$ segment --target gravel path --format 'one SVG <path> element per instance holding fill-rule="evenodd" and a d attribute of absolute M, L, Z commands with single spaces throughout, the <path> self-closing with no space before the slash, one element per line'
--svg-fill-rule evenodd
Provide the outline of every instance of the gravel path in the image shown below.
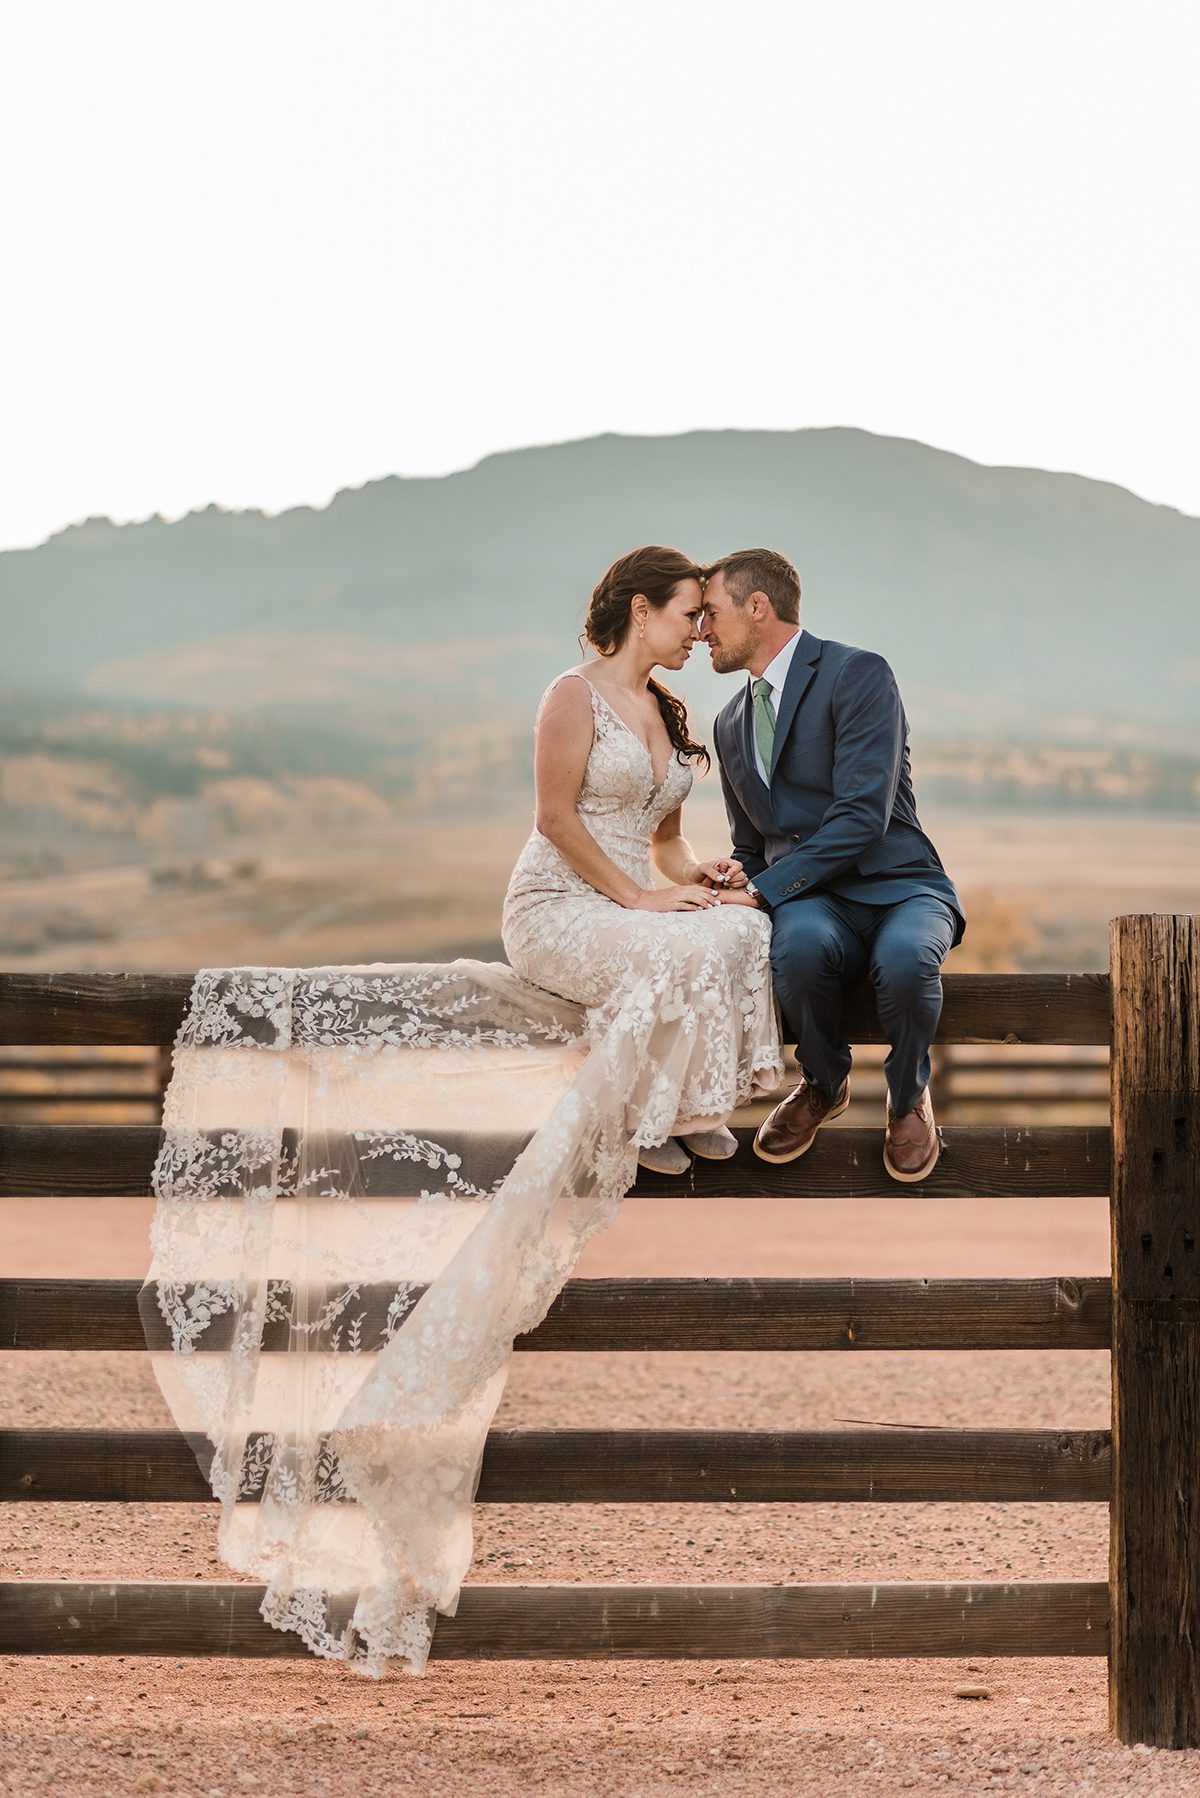
<path fill-rule="evenodd" d="M 1144 1789 L 1200 1794 L 1200 1757 L 1118 1748 L 1107 1739 L 1103 1661 L 436 1664 L 423 1681 L 394 1674 L 380 1686 L 323 1664 L 48 1658 L 5 1662 L 3 1793 L 104 1792 L 360 1794 L 399 1790 L 491 1794 L 838 1793 L 952 1790 L 1104 1794 Z M 478 1508 L 474 1581 L 736 1581 L 1106 1577 L 1107 1518 L 1100 1505 L 719 1505 Z M 1108 1356 L 1095 1353 L 934 1354 L 516 1355 L 498 1424 L 838 1428 L 859 1421 L 1094 1428 L 1108 1423 Z M 1107 1271 L 1107 1213 L 1103 1201 L 932 1201 L 906 1196 L 836 1205 L 801 1199 L 701 1204 L 680 1197 L 631 1203 L 613 1230 L 590 1248 L 579 1273 L 887 1275 L 1087 1274 Z M 1 1520 L 7 1578 L 231 1578 L 213 1553 L 213 1513 L 207 1506 L 10 1505 Z M 151 1426 L 167 1421 L 149 1369 L 139 1355 L 0 1355 L 0 1395 L 11 1423 Z M 143 1202 L 9 1201 L 0 1217 L 0 1249 L 11 1273 L 141 1275 L 149 1210 Z M 957 1699 L 956 1686 L 983 1685 L 986 1699 Z"/>

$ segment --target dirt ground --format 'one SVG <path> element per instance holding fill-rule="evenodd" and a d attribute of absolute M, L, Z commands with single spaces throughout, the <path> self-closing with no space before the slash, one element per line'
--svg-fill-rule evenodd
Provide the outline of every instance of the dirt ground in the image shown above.
<path fill-rule="evenodd" d="M 645 1663 L 436 1663 L 421 1681 L 397 1674 L 378 1684 L 316 1660 L 276 1663 L 61 1657 L 4 1662 L 2 1791 L 16 1795 L 148 1792 L 215 1798 L 251 1793 L 589 1794 L 934 1792 L 1200 1793 L 1200 1756 L 1122 1748 L 1108 1740 L 1103 1660 Z M 1101 1505 L 712 1505 L 702 1506 L 479 1507 L 473 1581 L 723 1581 L 1104 1578 L 1108 1521 Z M 854 1422 L 1103 1427 L 1109 1415 L 1106 1354 L 753 1354 L 690 1357 L 669 1354 L 517 1355 L 498 1423 L 839 1428 Z M 588 1249 L 580 1274 L 862 1275 L 1093 1274 L 1108 1270 L 1108 1217 L 1104 1201 L 943 1201 L 905 1192 L 885 1201 L 630 1201 L 616 1226 Z M 3 1517 L 5 1578 L 222 1578 L 210 1507 L 12 1505 Z M 148 1367 L 138 1354 L 0 1355 L 0 1391 L 12 1424 L 158 1425 L 167 1420 Z M 0 1213 L 0 1257 L 9 1274 L 141 1276 L 146 1263 L 147 1202 L 13 1201 Z M 955 1696 L 965 1683 L 986 1689 L 982 1699 Z"/>

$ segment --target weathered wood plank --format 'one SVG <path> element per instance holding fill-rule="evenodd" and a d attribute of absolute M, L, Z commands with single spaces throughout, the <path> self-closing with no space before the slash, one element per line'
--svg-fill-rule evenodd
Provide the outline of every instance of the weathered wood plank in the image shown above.
<path fill-rule="evenodd" d="M 63 1045 L 160 1046 L 174 1043 L 194 980 L 191 974 L 150 975 L 118 972 L 98 974 L 0 972 L 0 1043 L 27 1046 Z"/>
<path fill-rule="evenodd" d="M 1114 1167 L 1112 1208 L 1114 1441 L 1115 1463 L 1111 1532 L 1112 1644 L 1109 1691 L 1111 1726 L 1120 1740 L 1174 1748 L 1200 1746 L 1200 1340 L 1200 917 L 1134 916 L 1115 919 L 1110 938 L 1116 1000 L 1112 1066 Z"/>
<path fill-rule="evenodd" d="M 162 1132 L 153 1125 L 0 1125 L 0 1196 L 147 1196 L 150 1191 L 150 1178 Z"/>
<path fill-rule="evenodd" d="M 569 1281 L 538 1328 L 515 1341 L 518 1351 L 912 1350 L 1107 1349 L 1110 1339 L 1110 1287 L 1106 1277 L 1028 1279 L 621 1279 Z M 138 1281 L 46 1280 L 0 1280 L 0 1349 L 141 1351 L 147 1342 L 138 1312 Z M 354 1311 L 365 1314 L 363 1341 L 380 1340 L 395 1287 L 364 1285 Z M 269 1324 L 262 1345 L 269 1353 L 287 1348 L 287 1324 Z M 170 1348 L 168 1329 L 163 1322 L 152 1346 Z M 213 1348 L 223 1347 L 217 1318 L 207 1336 Z"/>
<path fill-rule="evenodd" d="M 488 1434 L 477 1500 L 482 1503 L 837 1502 L 1108 1502 L 1109 1492 L 1108 1432 L 890 1428 L 791 1432 L 676 1430 L 498 1430 Z M 0 1430 L 0 1501 L 201 1502 L 211 1497 L 205 1473 L 212 1455 L 208 1440 L 167 1431 L 65 1430 Z M 337 1500 L 340 1475 L 331 1455 L 315 1498 L 319 1502 Z M 248 1482 L 246 1500 L 261 1496 Z"/>
<path fill-rule="evenodd" d="M 979 1584 L 563 1586 L 467 1585 L 454 1617 L 437 1619 L 433 1659 L 528 1659 L 583 1658 L 742 1659 L 1104 1655 L 1107 1644 L 1108 1589 L 1100 1582 Z M 130 1654 L 300 1658 L 309 1652 L 295 1636 L 271 1629 L 258 1612 L 265 1588 L 249 1584 L 182 1583 L 57 1583 L 29 1581 L 0 1584 L 0 1654 Z"/>
<path fill-rule="evenodd" d="M 0 1042 L 26 1045 L 99 1043 L 117 1045 L 172 1043 L 183 1018 L 193 975 L 8 973 L 0 974 Z M 1109 980 L 1107 974 L 1046 974 L 951 974 L 945 977 L 945 999 L 938 1042 L 1108 1043 L 1111 1029 Z M 848 995 L 846 1018 L 851 1041 L 883 1041 L 870 987 L 864 983 Z"/>
<path fill-rule="evenodd" d="M 156 1117 L 161 1111 L 161 1094 L 157 1086 L 144 1086 L 137 1088 L 108 1088 L 92 1090 L 77 1086 L 67 1089 L 60 1087 L 54 1090 L 34 1089 L 0 1092 L 0 1104 L 10 1108 L 21 1107 L 73 1106 L 77 1108 L 122 1105 L 153 1106 Z"/>
<path fill-rule="evenodd" d="M 969 1126 L 946 1129 L 944 1153 L 920 1193 L 945 1197 L 1106 1197 L 1109 1187 L 1109 1130 L 1098 1126 L 1043 1127 Z M 16 1125 L 0 1127 L 0 1196 L 147 1196 L 161 1133 L 153 1126 L 80 1125 Z M 882 1129 L 834 1127 L 825 1130 L 802 1160 L 781 1168 L 764 1163 L 752 1153 L 753 1130 L 739 1130 L 740 1152 L 726 1162 L 694 1161 L 688 1174 L 675 1178 L 641 1172 L 632 1190 L 637 1197 L 682 1192 L 699 1198 L 805 1195 L 837 1197 L 886 1197 L 915 1191 L 898 1185 L 884 1171 L 881 1155 Z M 361 1165 L 366 1198 L 418 1191 L 424 1170 L 415 1163 L 384 1158 Z M 455 1147 L 443 1129 L 437 1140 Z"/>

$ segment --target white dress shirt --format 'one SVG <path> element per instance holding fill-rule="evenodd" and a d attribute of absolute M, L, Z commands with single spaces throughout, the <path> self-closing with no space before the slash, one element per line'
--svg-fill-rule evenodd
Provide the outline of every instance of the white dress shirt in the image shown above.
<path fill-rule="evenodd" d="M 768 695 L 777 719 L 783 689 L 800 633 L 797 629 L 764 670 L 762 678 L 770 683 L 770 691 Z M 761 777 L 769 784 L 770 773 L 763 763 L 759 752 L 756 733 L 752 730 L 756 766 Z M 750 676 L 749 701 L 753 718 L 753 700 L 756 677 Z"/>

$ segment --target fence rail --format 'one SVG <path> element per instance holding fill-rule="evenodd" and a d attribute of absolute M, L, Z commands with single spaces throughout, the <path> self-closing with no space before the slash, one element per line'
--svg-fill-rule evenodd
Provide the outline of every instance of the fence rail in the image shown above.
<path fill-rule="evenodd" d="M 784 1432 L 679 1430 L 499 1430 L 488 1434 L 477 1501 L 550 1504 L 746 1502 L 1108 1502 L 1111 1489 L 1109 1432 L 890 1428 Z M 35 1429 L 0 1431 L 0 1501 L 143 1502 L 203 1502 L 212 1498 L 205 1474 L 212 1452 L 206 1438 L 161 1431 Z M 335 1455 L 322 1453 L 322 1478 L 312 1502 L 341 1502 L 342 1491 Z M 257 1503 L 253 1452 L 270 1441 L 257 1433 L 249 1438 L 243 1498 Z"/>
<path fill-rule="evenodd" d="M 1107 1651 L 1109 1591 L 1101 1582 L 914 1584 L 557 1586 L 466 1585 L 454 1617 L 440 1620 L 433 1641 L 433 1659 L 527 1659 L 594 1658 L 732 1659 L 1102 1655 Z M 260 1618 L 263 1586 L 207 1582 L 85 1583 L 31 1582 L 0 1584 L 0 1653 L 304 1657 L 309 1652 L 295 1635 L 276 1632 Z"/>
<path fill-rule="evenodd" d="M 479 1494 L 481 1502 L 1110 1502 L 1113 1552 L 1109 1583 L 464 1588 L 457 1615 L 438 1624 L 436 1657 L 1018 1655 L 1109 1654 L 1111 1724 L 1121 1739 L 1200 1747 L 1200 1504 L 1193 1503 L 1200 1426 L 1200 918 L 1117 919 L 1109 975 L 948 976 L 939 1045 L 1112 1046 L 1111 1127 L 952 1127 L 925 1194 L 982 1198 L 1104 1195 L 1112 1200 L 1113 1280 L 572 1280 L 519 1350 L 1113 1349 L 1114 1429 L 1110 1431 L 847 1429 L 820 1432 L 494 1431 L 488 1439 Z M 262 1622 L 262 1589 L 248 1584 L 27 1583 L 0 1585 L 0 1652 L 302 1656 L 304 1644 Z M 208 1497 L 203 1445 L 171 1432 L 37 1429 L 0 1433 L 0 1497 L 17 1500 L 194 1502 Z M 0 1045 L 163 1045 L 176 1036 L 192 977 L 0 974 Z M 0 1126 L 0 1195 L 145 1196 L 159 1136 L 150 1127 Z M 732 1162 L 698 1164 L 680 1181 L 641 1175 L 638 1194 L 892 1196 L 897 1190 L 880 1167 L 879 1132 L 850 1124 L 827 1132 L 801 1164 L 774 1170 L 752 1158 L 745 1138 Z M 0 1280 L 0 1347 L 145 1350 L 134 1281 Z M 857 1044 L 882 1040 L 869 989 L 848 995 L 848 1033 Z M 393 1290 L 363 1285 L 357 1295 L 380 1343 Z M 966 1054 L 958 1067 L 964 1105 L 980 1090 Z M 287 1319 L 264 1326 L 264 1349 L 286 1347 Z M 1028 1084 L 1042 1078 L 1034 1054 L 1018 1070 Z M 324 1498 L 338 1497 L 335 1467 Z"/>
<path fill-rule="evenodd" d="M 189 974 L 31 974 L 0 972 L 0 1043 L 28 1046 L 63 1044 L 160 1045 L 173 1042 L 182 1022 L 193 979 Z M 1112 1038 L 1110 977 L 1105 973 L 965 974 L 947 976 L 939 1042 L 984 1043 L 1108 1044 Z M 858 1043 L 883 1042 L 870 984 L 862 983 L 847 994 L 846 1027 L 851 1040 Z"/>
<path fill-rule="evenodd" d="M 514 1341 L 517 1351 L 656 1351 L 1014 1349 L 1107 1349 L 1110 1344 L 1111 1284 L 1107 1277 L 1050 1277 L 1026 1279 L 577 1279 L 568 1282 L 536 1329 Z M 148 1344 L 138 1312 L 136 1281 L 0 1280 L 0 1349 L 144 1351 Z M 364 1312 L 363 1340 L 382 1340 L 395 1287 L 362 1285 L 356 1306 Z M 269 1352 L 286 1349 L 290 1326 L 283 1320 L 263 1324 L 262 1347 Z M 151 1325 L 150 1347 L 170 1348 L 167 1324 L 159 1318 L 157 1335 Z M 216 1349 L 228 1344 L 218 1317 L 204 1334 Z M 281 1302 L 291 1289 L 269 1282 Z M 302 1301 L 301 1316 L 315 1316 L 315 1305 Z"/>
<path fill-rule="evenodd" d="M 921 1192 L 935 1196 L 992 1198 L 1108 1196 L 1111 1150 L 1109 1129 L 1089 1126 L 1036 1127 L 962 1126 L 944 1131 L 944 1152 Z M 161 1133 L 151 1126 L 12 1125 L 0 1128 L 0 1196 L 148 1197 Z M 637 1197 L 677 1191 L 698 1198 L 738 1198 L 813 1193 L 826 1197 L 894 1197 L 897 1188 L 882 1166 L 880 1128 L 857 1128 L 825 1131 L 804 1159 L 786 1169 L 786 1178 L 751 1152 L 752 1129 L 738 1129 L 739 1154 L 725 1162 L 695 1160 L 685 1176 L 671 1177 L 640 1171 L 632 1192 Z M 423 1175 L 419 1165 L 384 1158 L 359 1164 L 363 1198 L 389 1198 L 420 1192 Z M 468 1151 L 468 1141 L 440 1128 L 437 1139 L 447 1148 Z M 337 1164 L 338 1144 L 331 1137 L 327 1151 Z M 294 1145 L 294 1133 L 283 1132 L 284 1150 Z"/>

